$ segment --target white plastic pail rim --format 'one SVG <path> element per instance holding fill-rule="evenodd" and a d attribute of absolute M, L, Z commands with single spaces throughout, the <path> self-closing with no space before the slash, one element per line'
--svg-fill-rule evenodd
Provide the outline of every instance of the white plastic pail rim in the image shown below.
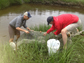
<path fill-rule="evenodd" d="M 60 41 L 55 39 L 49 39 L 47 42 L 47 47 L 50 48 L 59 49 L 60 45 Z"/>

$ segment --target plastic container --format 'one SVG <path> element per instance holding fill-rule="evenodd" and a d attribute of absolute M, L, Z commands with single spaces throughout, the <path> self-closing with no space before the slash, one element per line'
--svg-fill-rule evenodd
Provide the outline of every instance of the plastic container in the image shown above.
<path fill-rule="evenodd" d="M 16 44 L 14 42 L 10 42 L 10 46 L 14 49 L 12 50 L 16 50 Z"/>
<path fill-rule="evenodd" d="M 50 39 L 47 41 L 48 53 L 49 55 L 53 55 L 52 54 L 56 53 L 60 46 L 60 41 L 55 39 Z"/>

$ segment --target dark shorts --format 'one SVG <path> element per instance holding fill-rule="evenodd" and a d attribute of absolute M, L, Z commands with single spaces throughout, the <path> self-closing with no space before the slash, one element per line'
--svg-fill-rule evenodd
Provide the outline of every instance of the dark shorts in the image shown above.
<path fill-rule="evenodd" d="M 10 25 L 8 27 L 9 30 L 9 34 L 10 38 L 14 38 L 14 35 L 20 35 L 20 31 L 18 30 L 17 30 Z"/>

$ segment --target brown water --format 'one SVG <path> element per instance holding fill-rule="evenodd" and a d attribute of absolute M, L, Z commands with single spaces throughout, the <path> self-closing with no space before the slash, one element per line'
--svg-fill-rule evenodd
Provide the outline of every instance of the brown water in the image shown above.
<path fill-rule="evenodd" d="M 29 11 L 31 13 L 32 17 L 33 18 L 30 18 L 27 22 L 27 26 L 29 27 L 37 25 L 38 26 L 40 24 L 47 24 L 46 20 L 48 16 L 57 16 L 61 14 L 67 13 L 71 13 L 76 15 L 79 16 L 82 21 L 82 24 L 84 24 L 84 20 L 83 22 L 84 18 L 84 10 L 83 9 L 75 8 L 60 6 L 56 6 L 48 5 L 34 4 L 25 4 L 21 5 L 11 6 L 5 9 L 1 10 L 0 11 L 0 42 L 5 43 L 3 42 L 8 42 L 9 38 L 8 27 L 9 22 L 14 18 L 19 15 L 25 12 L 25 11 Z"/>

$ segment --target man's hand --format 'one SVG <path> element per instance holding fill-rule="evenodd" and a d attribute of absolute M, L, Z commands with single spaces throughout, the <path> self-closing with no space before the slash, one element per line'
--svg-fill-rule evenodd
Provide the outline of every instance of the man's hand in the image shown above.
<path fill-rule="evenodd" d="M 32 31 L 30 30 L 32 29 L 28 28 L 29 31 Z"/>
<path fill-rule="evenodd" d="M 35 30 L 31 30 L 29 31 L 33 31 Z"/>
<path fill-rule="evenodd" d="M 31 29 L 27 27 L 26 30 L 27 28 L 30 32 L 31 30 Z"/>
<path fill-rule="evenodd" d="M 53 34 L 55 33 L 53 32 L 52 32 Z"/>
<path fill-rule="evenodd" d="M 30 31 L 26 31 L 24 32 L 28 34 L 29 32 Z"/>
<path fill-rule="evenodd" d="M 47 32 L 42 35 L 46 36 L 47 34 Z"/>

